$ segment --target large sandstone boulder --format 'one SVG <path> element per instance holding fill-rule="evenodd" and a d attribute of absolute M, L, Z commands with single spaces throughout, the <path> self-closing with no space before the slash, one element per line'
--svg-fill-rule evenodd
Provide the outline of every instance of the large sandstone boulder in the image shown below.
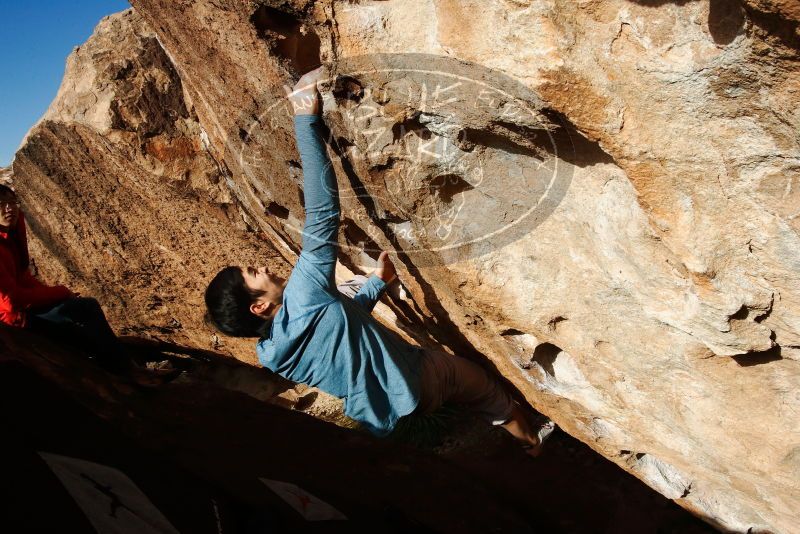
<path fill-rule="evenodd" d="M 380 313 L 418 343 L 440 343 L 461 354 L 487 360 L 531 403 L 573 435 L 662 493 L 718 527 L 730 530 L 792 532 L 800 509 L 800 190 L 798 28 L 800 9 L 794 0 L 699 1 L 591 0 L 456 2 L 445 0 L 326 2 L 132 0 L 136 12 L 104 21 L 91 41 L 72 55 L 62 91 L 17 156 L 13 173 L 26 201 L 45 276 L 89 288 L 109 301 L 117 324 L 136 332 L 167 337 L 252 360 L 252 346 L 215 338 L 202 321 L 202 288 L 217 268 L 228 263 L 258 262 L 287 273 L 298 249 L 303 213 L 299 165 L 281 85 L 320 61 L 330 66 L 324 96 L 343 208 L 341 275 L 367 270 L 380 248 L 396 250 L 405 293 Z"/>
<path fill-rule="evenodd" d="M 239 261 L 255 262 L 266 256 L 280 257 L 269 242 L 252 233 L 252 238 L 233 229 L 246 225 L 230 198 L 224 162 L 217 161 L 207 149 L 207 139 L 185 96 L 179 76 L 153 33 L 136 14 L 131 11 L 102 20 L 91 40 L 70 55 L 61 89 L 47 113 L 31 131 L 14 161 L 14 185 L 19 188 L 31 233 L 31 254 L 43 279 L 64 282 L 79 292 L 100 297 L 122 335 L 162 335 L 177 343 L 213 348 L 221 343 L 204 324 L 202 290 L 206 279 L 222 266 Z M 255 363 L 249 343 L 233 345 Z M 285 273 L 290 266 L 282 261 Z"/>

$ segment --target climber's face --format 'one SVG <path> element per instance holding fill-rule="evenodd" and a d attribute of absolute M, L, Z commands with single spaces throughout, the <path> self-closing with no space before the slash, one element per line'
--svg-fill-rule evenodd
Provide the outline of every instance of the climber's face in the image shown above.
<path fill-rule="evenodd" d="M 16 225 L 19 214 L 19 205 L 17 197 L 12 194 L 4 193 L 0 195 L 0 228 L 7 231 Z"/>
<path fill-rule="evenodd" d="M 251 307 L 251 311 L 255 314 L 266 318 L 270 318 L 274 316 L 282 302 L 283 293 L 286 281 L 283 279 L 270 273 L 266 267 L 255 268 L 255 267 L 242 268 L 242 273 L 245 284 L 252 294 L 257 295 Z"/>

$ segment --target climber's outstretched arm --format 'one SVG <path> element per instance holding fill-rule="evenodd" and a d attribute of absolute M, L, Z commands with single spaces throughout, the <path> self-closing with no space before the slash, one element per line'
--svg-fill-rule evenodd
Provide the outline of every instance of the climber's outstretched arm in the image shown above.
<path fill-rule="evenodd" d="M 320 115 L 319 96 L 316 85 L 321 76 L 321 67 L 304 75 L 295 86 L 293 90 L 285 89 L 295 112 L 294 123 L 298 150 L 300 154 L 303 171 L 306 219 L 302 237 L 302 250 L 300 258 L 308 269 L 303 269 L 314 281 L 335 292 L 334 272 L 338 248 L 337 238 L 340 213 L 338 186 L 325 145 L 326 128 Z"/>

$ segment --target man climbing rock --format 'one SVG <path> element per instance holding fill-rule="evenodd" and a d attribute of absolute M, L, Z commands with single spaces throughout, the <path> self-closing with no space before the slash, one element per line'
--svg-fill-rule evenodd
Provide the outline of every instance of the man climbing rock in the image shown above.
<path fill-rule="evenodd" d="M 108 323 L 100 305 L 95 299 L 82 297 L 63 286 L 48 286 L 40 282 L 30 273 L 25 218 L 16 194 L 10 187 L 0 184 L 0 322 L 13 327 L 28 328 L 87 352 L 105 369 L 116 374 L 124 374 L 140 385 L 147 386 L 157 385 L 176 374 L 175 370 L 159 371 L 149 371 L 134 364 L 128 347 L 121 344 Z"/>
<path fill-rule="evenodd" d="M 287 282 L 262 267 L 229 267 L 219 272 L 206 290 L 205 300 L 211 319 L 219 330 L 229 335 L 243 337 L 258 337 L 257 354 L 261 364 L 288 379 L 310 385 L 344 399 L 346 414 L 377 435 L 389 434 L 400 418 L 413 413 L 431 413 L 447 401 L 465 404 L 493 424 L 500 425 L 528 448 L 531 455 L 537 456 L 544 440 L 554 429 L 552 422 L 533 430 L 523 409 L 515 403 L 499 382 L 473 362 L 438 351 L 426 350 L 406 343 L 372 317 L 371 312 L 385 288 L 395 277 L 395 270 L 385 251 L 380 256 L 377 269 L 351 299 L 339 294 L 334 278 L 338 247 L 337 237 L 340 214 L 338 187 L 326 150 L 317 83 L 321 80 L 322 67 L 303 75 L 293 90 L 283 87 L 295 111 L 294 126 L 303 169 L 306 217 L 301 254 Z"/>

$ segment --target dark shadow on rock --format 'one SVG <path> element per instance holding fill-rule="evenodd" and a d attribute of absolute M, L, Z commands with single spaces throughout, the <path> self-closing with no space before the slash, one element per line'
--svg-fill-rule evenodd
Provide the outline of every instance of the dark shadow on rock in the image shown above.
<path fill-rule="evenodd" d="M 558 356 L 561 352 L 560 348 L 550 343 L 542 343 L 535 348 L 531 361 L 539 364 L 549 376 L 555 378 L 555 373 L 554 364 Z"/>
<path fill-rule="evenodd" d="M 370 256 L 373 260 L 377 260 L 377 252 L 381 247 L 354 221 L 350 218 L 344 217 L 341 223 L 342 234 L 350 247 L 347 248 L 359 250 Z"/>
<path fill-rule="evenodd" d="M 565 115 L 551 109 L 542 109 L 541 112 L 554 126 L 552 130 L 541 128 L 534 128 L 508 122 L 494 122 L 486 130 L 465 129 L 462 136 L 466 143 L 483 146 L 508 153 L 542 160 L 554 157 L 581 168 L 602 163 L 615 164 L 614 158 L 602 149 L 598 143 L 585 137 Z"/>
<path fill-rule="evenodd" d="M 748 18 L 755 27 L 759 28 L 766 34 L 779 40 L 783 46 L 796 50 L 800 49 L 800 36 L 798 36 L 798 21 L 788 19 L 779 12 L 773 11 L 764 11 L 772 6 L 768 3 L 761 9 L 745 4 L 738 0 L 709 0 L 709 16 L 708 20 L 709 30 L 716 44 L 725 46 L 730 43 L 746 28 Z M 629 0 L 630 2 L 647 7 L 657 8 L 667 4 L 682 6 L 699 0 Z"/>
<path fill-rule="evenodd" d="M 133 348 L 138 360 L 150 362 L 167 360 L 172 367 L 184 372 L 179 379 L 183 383 L 206 384 L 242 393 L 259 400 L 289 408 L 301 410 L 311 404 L 316 399 L 316 394 L 303 396 L 293 401 L 278 396 L 295 387 L 294 383 L 264 368 L 247 364 L 236 359 L 213 351 L 194 347 L 187 347 L 169 342 L 131 336 L 123 336 L 120 341 Z"/>
<path fill-rule="evenodd" d="M 734 356 L 732 358 L 736 363 L 742 367 L 748 367 L 766 364 L 776 361 L 782 360 L 781 349 L 780 345 L 775 345 L 774 347 L 765 351 L 757 352 Z"/>
<path fill-rule="evenodd" d="M 710 33 L 715 42 L 720 45 L 726 45 L 731 43 L 742 31 L 746 22 L 745 11 L 737 0 L 710 0 L 708 24 Z"/>
<path fill-rule="evenodd" d="M 597 164 L 616 164 L 615 160 L 609 153 L 605 152 L 598 142 L 589 139 L 581 133 L 575 125 L 564 115 L 553 110 L 544 110 L 543 113 L 552 121 L 560 126 L 552 133 L 555 151 L 550 154 L 580 168 L 583 168 Z"/>
<path fill-rule="evenodd" d="M 137 336 L 127 335 L 125 336 L 119 336 L 121 342 L 134 348 L 143 353 L 150 352 L 153 357 L 161 353 L 167 353 L 162 355 L 169 358 L 170 354 L 178 354 L 186 356 L 205 362 L 231 362 L 232 358 L 220 353 L 214 351 L 192 347 L 185 347 L 175 343 Z"/>
<path fill-rule="evenodd" d="M 538 147 L 545 144 L 537 139 L 548 136 L 546 130 L 532 130 L 526 133 L 525 137 L 529 142 L 511 138 L 510 137 L 493 131 L 470 129 L 464 129 L 464 137 L 471 143 L 512 154 L 541 159 L 546 155 L 544 150 Z"/>
<path fill-rule="evenodd" d="M 295 14 L 286 12 L 267 5 L 261 5 L 252 15 L 250 21 L 256 30 L 259 37 L 265 40 L 273 53 L 283 60 L 284 64 L 295 76 L 299 76 L 320 65 L 320 39 L 313 31 L 301 32 L 302 22 L 302 15 Z"/>
<path fill-rule="evenodd" d="M 146 395 L 120 397 L 115 409 L 96 412 L 93 405 L 109 404 L 91 389 L 104 390 L 102 379 L 81 382 L 81 377 L 61 376 L 62 382 L 44 379 L 17 362 L 0 364 L 1 422 L 5 431 L 2 470 L 5 484 L 19 495 L 4 500 L 24 507 L 5 514 L 5 525 L 13 525 L 10 519 L 28 516 L 23 524 L 41 527 L 38 531 L 92 532 L 89 522 L 65 489 L 73 490 L 77 484 L 60 481 L 37 453 L 41 451 L 107 466 L 123 472 L 179 532 L 308 532 L 442 532 L 452 523 L 467 532 L 487 531 L 496 523 L 502 532 L 535 532 L 521 512 L 503 503 L 500 496 L 489 494 L 478 481 L 460 473 L 460 469 L 432 455 L 321 422 L 315 418 L 262 403 L 216 388 L 191 385 L 170 386 Z M 347 521 L 307 522 L 298 509 L 263 484 L 262 478 L 295 484 L 347 516 Z M 99 511 L 115 498 L 121 507 L 134 504 L 130 493 L 108 493 L 125 487 L 116 479 L 116 486 L 96 486 L 97 493 L 82 485 L 85 499 L 96 499 Z M 114 523 L 133 532 L 153 515 L 142 507 L 136 509 L 139 520 L 129 514 Z M 443 507 L 430 507 L 424 487 L 444 503 Z M 47 495 L 48 513 L 30 515 Z M 72 392 L 62 391 L 63 382 L 71 382 Z"/>
<path fill-rule="evenodd" d="M 745 12 L 738 0 L 710 0 L 708 23 L 711 36 L 718 45 L 729 45 L 743 29 L 745 22 Z M 634 3 L 647 7 L 657 8 L 669 4 L 681 6 L 700 0 L 628 0 Z"/>

